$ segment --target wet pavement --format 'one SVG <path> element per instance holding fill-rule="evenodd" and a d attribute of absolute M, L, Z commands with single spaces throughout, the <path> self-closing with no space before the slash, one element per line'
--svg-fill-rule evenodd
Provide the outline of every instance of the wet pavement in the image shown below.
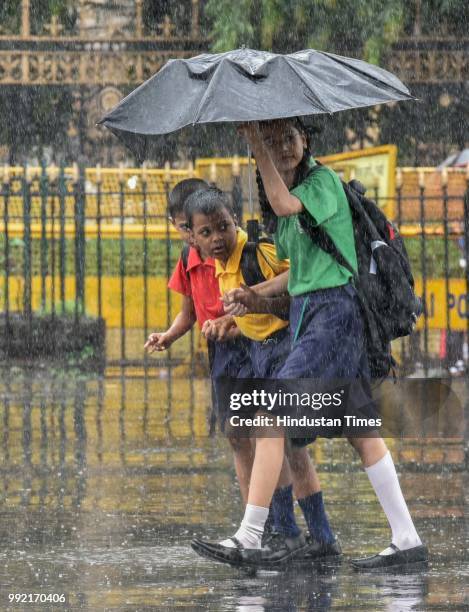
<path fill-rule="evenodd" d="M 0 610 L 203 610 L 248 612 L 330 610 L 402 611 L 407 610 L 469 610 L 469 479 L 466 467 L 467 440 L 458 438 L 388 441 L 401 476 L 402 487 L 419 530 L 430 548 L 431 562 L 425 573 L 357 574 L 348 566 L 349 557 L 375 552 L 389 544 L 388 527 L 365 475 L 345 440 L 322 440 L 311 448 L 319 470 L 330 519 L 340 537 L 345 553 L 342 564 L 291 564 L 282 572 L 259 572 L 255 578 L 197 557 L 188 546 L 193 535 L 224 536 L 232 534 L 243 514 L 226 441 L 220 436 L 207 437 L 206 415 L 209 401 L 205 380 L 169 379 L 165 370 L 124 378 L 110 374 L 103 378 L 46 370 L 28 372 L 18 369 L 0 374 Z M 9 603 L 9 594 L 65 594 L 69 603 Z"/>

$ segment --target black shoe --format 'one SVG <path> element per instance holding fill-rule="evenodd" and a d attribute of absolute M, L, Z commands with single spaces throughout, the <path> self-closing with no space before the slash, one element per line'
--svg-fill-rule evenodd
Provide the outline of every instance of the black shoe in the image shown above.
<path fill-rule="evenodd" d="M 370 570 L 392 568 L 399 568 L 411 566 L 415 567 L 417 565 L 422 567 L 426 567 L 428 560 L 428 550 L 426 546 L 422 545 L 405 550 L 401 550 L 393 544 L 389 546 L 395 551 L 389 555 L 382 555 L 378 554 L 370 557 L 355 559 L 351 560 L 352 565 L 355 569 L 364 570 Z"/>
<path fill-rule="evenodd" d="M 307 560 L 325 559 L 331 557 L 340 557 L 342 554 L 341 546 L 337 538 L 332 543 L 321 543 L 314 540 L 310 534 L 307 534 L 306 538 L 307 546 L 302 554 L 302 559 Z"/>
<path fill-rule="evenodd" d="M 261 546 L 264 547 L 271 537 L 276 533 L 275 529 L 273 525 L 270 525 L 266 527 L 265 526 L 261 541 Z"/>
<path fill-rule="evenodd" d="M 281 566 L 285 562 L 298 554 L 307 546 L 303 534 L 293 538 L 277 535 L 270 540 L 270 545 L 260 549 L 247 549 L 234 537 L 230 538 L 236 546 L 232 548 L 227 547 L 220 544 L 206 541 L 196 538 L 191 542 L 191 546 L 196 553 L 207 558 L 237 567 L 272 568 Z"/>
<path fill-rule="evenodd" d="M 245 563 L 251 552 L 259 552 L 256 550 L 245 549 L 241 543 L 234 537 L 231 538 L 236 547 L 227 547 L 220 544 L 202 540 L 198 538 L 194 538 L 191 543 L 191 546 L 194 551 L 201 556 L 217 561 L 228 564 L 234 567 L 240 567 Z"/>
<path fill-rule="evenodd" d="M 262 561 L 264 567 L 270 567 L 282 564 L 286 561 L 297 557 L 301 557 L 307 546 L 306 540 L 304 535 L 301 531 L 298 536 L 290 537 L 273 531 L 266 539 L 262 549 L 263 552 Z"/>

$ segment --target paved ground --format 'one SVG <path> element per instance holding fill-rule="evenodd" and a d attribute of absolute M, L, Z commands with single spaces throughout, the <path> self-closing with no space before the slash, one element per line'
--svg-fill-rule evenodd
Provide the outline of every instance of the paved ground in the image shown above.
<path fill-rule="evenodd" d="M 345 440 L 322 441 L 311 449 L 318 465 L 330 518 L 339 535 L 346 555 L 340 565 L 291 564 L 284 572 L 262 572 L 251 578 L 229 568 L 198 558 L 188 545 L 194 534 L 221 537 L 232 533 L 242 513 L 225 439 L 206 437 L 206 397 L 203 385 L 174 381 L 168 393 L 168 380 L 75 377 L 48 372 L 26 374 L 19 370 L 2 377 L 0 389 L 0 610 L 33 610 L 68 609 L 64 604 L 8 604 L 9 593 L 67 594 L 70 610 L 202 610 L 251 612 L 321 610 L 439 610 L 444 611 L 469 609 L 468 506 L 469 479 L 465 467 L 465 441 L 459 438 L 389 442 L 401 474 L 402 485 L 418 527 L 430 549 L 431 561 L 428 572 L 412 574 L 356 574 L 346 560 L 359 554 L 375 552 L 389 543 L 388 527 L 365 476 Z M 188 412 L 187 393 L 192 401 Z"/>

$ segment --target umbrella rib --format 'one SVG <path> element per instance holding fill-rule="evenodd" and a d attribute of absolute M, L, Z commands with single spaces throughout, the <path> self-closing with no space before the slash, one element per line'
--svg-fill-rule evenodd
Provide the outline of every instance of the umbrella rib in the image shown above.
<path fill-rule="evenodd" d="M 303 84 L 309 91 L 315 99 L 324 112 L 328 114 L 332 112 L 325 104 L 325 103 L 322 99 L 317 92 L 313 91 L 309 85 L 305 82 L 303 78 L 299 72 L 293 64 L 292 65 L 288 59 L 286 62 L 289 67 L 301 81 Z"/>
<path fill-rule="evenodd" d="M 348 63 L 339 56 L 325 52 L 320 52 L 334 62 L 343 66 L 344 66 L 355 74 L 360 76 L 366 79 L 370 79 L 376 81 L 381 85 L 383 85 L 387 88 L 392 90 L 402 95 L 407 96 L 411 99 L 416 99 L 409 91 L 407 87 L 404 83 L 401 83 L 406 91 L 405 91 L 390 83 L 386 81 L 383 77 L 376 75 L 372 75 L 363 70 L 358 67 Z"/>
<path fill-rule="evenodd" d="M 214 87 L 214 82 L 216 79 L 220 67 L 225 61 L 225 59 L 222 59 L 219 64 L 214 70 L 213 75 L 201 100 L 195 113 L 194 120 L 193 118 L 192 125 L 197 123 L 201 113 L 203 105 L 204 105 L 206 100 L 211 93 L 211 92 Z"/>

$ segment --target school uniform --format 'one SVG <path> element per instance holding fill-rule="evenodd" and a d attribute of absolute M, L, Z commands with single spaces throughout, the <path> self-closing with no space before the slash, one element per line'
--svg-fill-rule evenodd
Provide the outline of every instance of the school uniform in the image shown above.
<path fill-rule="evenodd" d="M 333 171 L 325 167 L 309 176 L 290 192 L 304 204 L 305 212 L 278 218 L 277 230 L 274 236 L 278 257 L 290 259 L 289 292 L 292 297 L 290 311 L 291 352 L 277 375 L 280 379 L 313 378 L 327 380 L 339 379 L 360 380 L 362 385 L 353 384 L 362 404 L 364 395 L 369 398 L 368 406 L 357 408 L 358 416 L 372 418 L 376 415 L 370 404 L 369 373 L 365 349 L 363 323 L 356 291 L 353 285 L 351 272 L 337 263 L 335 259 L 317 246 L 304 231 L 299 220 L 299 215 L 306 215 L 311 224 L 322 225 L 353 269 L 358 270 L 350 208 L 339 178 Z M 353 403 L 346 407 L 353 412 Z"/>
<path fill-rule="evenodd" d="M 197 249 L 191 247 L 188 254 L 186 267 L 180 257 L 168 284 L 169 288 L 181 294 L 192 298 L 198 324 L 201 328 L 206 320 L 219 318 L 225 314 L 220 294 L 219 284 L 215 274 L 215 261 L 210 258 L 203 260 Z M 223 342 L 207 341 L 210 374 L 212 381 L 212 407 L 214 412 L 219 414 L 225 411 L 219 406 L 214 381 L 217 377 L 236 377 L 247 378 L 252 376 L 248 342 L 243 337 Z"/>
<path fill-rule="evenodd" d="M 242 317 L 235 317 L 235 321 L 241 332 L 248 340 L 254 378 L 274 378 L 290 351 L 290 339 L 288 331 L 288 322 L 270 314 L 249 314 Z M 247 233 L 238 228 L 236 247 L 224 266 L 218 259 L 215 263 L 215 273 L 222 293 L 237 288 L 242 284 L 246 284 L 241 267 L 241 258 L 244 246 L 247 241 Z M 288 270 L 289 266 L 288 261 L 278 259 L 274 245 L 260 242 L 258 246 L 257 255 L 260 268 L 265 279 L 269 280 Z"/>

